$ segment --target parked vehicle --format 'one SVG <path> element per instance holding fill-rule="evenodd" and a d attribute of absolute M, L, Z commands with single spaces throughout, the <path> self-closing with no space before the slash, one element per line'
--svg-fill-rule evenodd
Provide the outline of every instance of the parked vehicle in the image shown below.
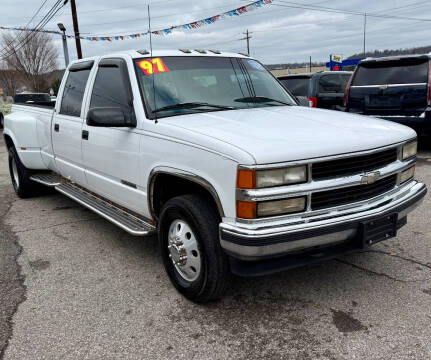
<path fill-rule="evenodd" d="M 346 111 L 367 115 L 372 115 L 404 124 L 414 128 L 421 135 L 431 133 L 431 94 L 430 85 L 431 81 L 430 62 L 430 55 L 410 55 L 408 56 L 400 56 L 377 58 L 368 58 L 360 62 L 345 93 L 345 101 Z"/>
<path fill-rule="evenodd" d="M 278 77 L 279 81 L 297 98 L 301 105 L 305 106 L 321 108 L 334 110 L 343 105 L 344 94 L 346 86 L 351 76 L 352 72 L 344 71 L 322 71 L 324 72 L 295 74 Z"/>
<path fill-rule="evenodd" d="M 338 112 L 300 107 L 260 62 L 245 56 L 226 53 L 183 50 L 179 51 L 156 51 L 151 59 L 147 51 L 133 51 L 75 61 L 66 69 L 54 110 L 41 106 L 15 104 L 10 115 L 5 118 L 4 138 L 9 152 L 9 166 L 14 190 L 20 198 L 37 195 L 41 185 L 50 186 L 134 235 L 142 236 L 157 232 L 164 265 L 173 285 L 188 298 L 198 302 L 206 302 L 220 297 L 227 286 L 230 273 L 246 276 L 267 274 L 357 251 L 394 236 L 406 222 L 407 214 L 421 202 L 427 190 L 424 184 L 414 179 L 416 156 L 416 133 L 407 127 L 381 120 Z"/>
<path fill-rule="evenodd" d="M 22 93 L 16 94 L 14 97 L 14 103 L 17 104 L 29 104 L 45 106 L 54 107 L 56 101 L 52 101 L 51 96 L 47 93 L 36 93 L 24 92 Z"/>

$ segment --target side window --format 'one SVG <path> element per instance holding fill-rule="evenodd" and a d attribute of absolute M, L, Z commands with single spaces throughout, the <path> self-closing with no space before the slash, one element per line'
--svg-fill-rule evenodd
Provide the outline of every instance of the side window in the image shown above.
<path fill-rule="evenodd" d="M 62 97 L 61 102 L 60 114 L 79 117 L 81 113 L 81 110 L 84 93 L 87 82 L 91 69 L 92 68 L 86 68 L 74 71 L 70 70 L 64 89 Z"/>
<path fill-rule="evenodd" d="M 131 104 L 125 84 L 126 84 L 124 76 L 127 76 L 118 65 L 107 63 L 109 64 L 100 65 L 96 77 L 93 87 L 90 105 L 90 109 L 100 107 L 119 107 L 126 111 L 130 111 Z M 121 62 L 121 60 L 114 60 L 117 62 Z"/>

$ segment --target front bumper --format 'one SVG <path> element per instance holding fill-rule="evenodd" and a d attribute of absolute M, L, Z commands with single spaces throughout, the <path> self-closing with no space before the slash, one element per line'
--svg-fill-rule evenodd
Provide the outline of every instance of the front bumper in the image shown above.
<path fill-rule="evenodd" d="M 394 193 L 338 213 L 331 213 L 310 219 L 301 219 L 296 223 L 265 222 L 257 225 L 225 221 L 220 224 L 220 237 L 221 245 L 231 258 L 232 271 L 241 275 L 257 275 L 269 273 L 304 264 L 298 260 L 298 254 L 309 252 L 316 254 L 322 253 L 322 249 L 331 249 L 330 254 L 322 258 L 334 257 L 353 251 L 358 251 L 373 243 L 363 244 L 361 231 L 363 223 L 387 216 L 395 216 L 398 228 L 405 224 L 407 214 L 419 205 L 423 199 L 427 191 L 425 184 L 414 180 L 401 187 Z M 287 256 L 295 261 L 287 261 L 279 260 Z M 305 261 L 306 264 L 314 261 Z"/>

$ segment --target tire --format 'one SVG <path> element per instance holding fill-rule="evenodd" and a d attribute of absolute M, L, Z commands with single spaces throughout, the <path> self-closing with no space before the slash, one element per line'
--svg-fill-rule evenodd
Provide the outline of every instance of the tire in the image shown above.
<path fill-rule="evenodd" d="M 0 113 L 0 129 L 4 129 L 4 117 L 2 113 Z"/>
<path fill-rule="evenodd" d="M 219 233 L 219 219 L 217 211 L 213 205 L 198 195 L 191 194 L 173 198 L 166 203 L 161 212 L 159 226 L 159 243 L 163 262 L 169 278 L 178 291 L 190 300 L 199 303 L 204 303 L 219 299 L 224 293 L 229 283 L 230 273 L 228 258 L 220 246 Z M 183 259 L 186 254 L 186 260 Z"/>
<path fill-rule="evenodd" d="M 12 184 L 14 188 L 16 194 L 21 198 L 27 198 L 38 195 L 43 192 L 42 186 L 30 180 L 30 176 L 34 173 L 25 167 L 20 160 L 15 148 L 13 146 L 9 148 L 9 168 Z"/>

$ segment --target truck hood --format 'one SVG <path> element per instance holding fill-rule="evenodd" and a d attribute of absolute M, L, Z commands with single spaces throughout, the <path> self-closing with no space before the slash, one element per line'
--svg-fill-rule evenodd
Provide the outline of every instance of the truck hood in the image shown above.
<path fill-rule="evenodd" d="M 172 117 L 161 119 L 164 123 L 225 142 L 240 148 L 253 156 L 257 164 L 272 163 L 308 159 L 372 149 L 404 141 L 415 137 L 416 133 L 408 127 L 384 120 L 341 112 L 295 106 L 274 106 L 270 107 L 203 113 Z M 201 144 L 205 145 L 205 138 Z"/>

